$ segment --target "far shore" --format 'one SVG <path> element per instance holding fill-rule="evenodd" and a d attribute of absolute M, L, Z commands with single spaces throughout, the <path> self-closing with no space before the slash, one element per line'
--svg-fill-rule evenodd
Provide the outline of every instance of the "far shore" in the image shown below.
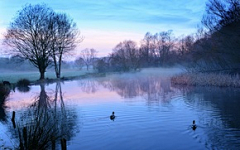
<path fill-rule="evenodd" d="M 8 81 L 12 84 L 16 84 L 20 79 L 26 79 L 30 81 L 32 86 L 33 85 L 44 83 L 51 83 L 61 81 L 73 80 L 86 78 L 91 77 L 102 77 L 108 75 L 123 74 L 136 73 L 141 72 L 141 75 L 159 75 L 163 77 L 171 77 L 184 71 L 183 70 L 182 68 L 172 67 L 174 68 L 144 68 L 136 71 L 124 72 L 117 72 L 103 73 L 99 73 L 96 71 L 92 69 L 88 70 L 84 69 L 81 70 L 77 69 L 73 69 L 63 70 L 61 77 L 62 78 L 56 78 L 55 76 L 55 72 L 53 71 L 46 72 L 45 77 L 45 79 L 41 80 L 39 80 L 39 72 L 35 71 L 30 71 L 28 72 L 24 71 L 20 72 L 6 71 L 5 72 L 0 74 L 0 81 Z"/>
<path fill-rule="evenodd" d="M 176 85 L 193 86 L 205 86 L 222 87 L 234 87 L 239 88 L 240 86 L 240 78 L 239 74 L 233 75 L 218 73 L 188 73 L 187 72 L 171 77 L 171 83 Z"/>
<path fill-rule="evenodd" d="M 93 77 L 102 77 L 112 75 L 140 73 L 136 75 L 158 75 L 164 78 L 168 77 L 171 79 L 171 83 L 175 85 L 200 86 L 231 87 L 235 87 L 240 88 L 240 75 L 232 75 L 212 73 L 188 73 L 184 68 L 178 67 L 172 67 L 170 68 L 143 68 L 136 71 L 124 72 L 99 73 L 95 70 L 91 69 L 90 70 L 82 69 L 83 70 L 77 69 L 66 69 L 62 71 L 61 78 L 55 78 L 55 71 L 50 71 L 46 72 L 44 80 L 39 80 L 39 72 L 35 71 L 28 71 L 30 72 L 22 71 L 21 72 L 5 71 L 0 74 L 0 81 L 8 81 L 13 85 L 17 83 L 21 79 L 26 79 L 30 81 L 31 85 L 37 85 L 43 83 L 47 84 L 61 81 L 65 81 L 81 79 Z"/>
<path fill-rule="evenodd" d="M 88 74 L 95 73 L 95 71 L 91 69 L 87 70 L 85 69 L 79 70 L 81 69 L 66 69 L 62 71 L 61 78 L 59 79 L 56 78 L 55 73 L 55 72 L 51 70 L 46 72 L 45 75 L 45 79 L 43 80 L 39 80 L 39 77 L 40 75 L 38 71 L 12 71 L 4 70 L 0 75 L 0 81 L 8 81 L 12 84 L 16 84 L 20 79 L 26 79 L 30 81 L 32 85 L 33 84 L 36 84 L 42 82 L 50 82 L 62 80 L 73 79 L 83 77 L 87 75 Z"/>

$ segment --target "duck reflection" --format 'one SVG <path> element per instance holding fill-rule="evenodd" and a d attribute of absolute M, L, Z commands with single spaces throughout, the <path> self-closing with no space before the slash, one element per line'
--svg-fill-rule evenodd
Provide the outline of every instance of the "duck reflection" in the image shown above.
<path fill-rule="evenodd" d="M 27 150 L 36 149 L 59 149 L 60 139 L 65 138 L 63 139 L 69 140 L 74 134 L 74 127 L 76 127 L 76 115 L 74 111 L 67 110 L 65 107 L 62 93 L 61 84 L 59 81 L 56 85 L 54 96 L 50 96 L 45 90 L 45 85 L 43 84 L 40 85 L 41 89 L 39 96 L 36 97 L 33 104 L 29 106 L 27 110 L 20 114 L 19 120 L 16 120 L 16 129 L 14 130 L 14 134 L 19 144 L 19 149 L 29 149 Z"/>

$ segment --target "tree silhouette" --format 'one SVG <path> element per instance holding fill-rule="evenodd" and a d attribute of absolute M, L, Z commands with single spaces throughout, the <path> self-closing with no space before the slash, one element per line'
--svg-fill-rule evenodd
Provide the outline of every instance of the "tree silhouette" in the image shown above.
<path fill-rule="evenodd" d="M 75 116 L 74 111 L 70 111 L 65 108 L 60 81 L 56 85 L 55 93 L 53 97 L 50 97 L 45 90 L 45 85 L 42 84 L 40 85 L 41 89 L 39 96 L 36 97 L 33 103 L 29 106 L 27 110 L 22 113 L 19 118 L 21 120 L 16 120 L 16 129 L 10 129 L 14 136 L 17 140 L 19 144 L 19 149 L 27 149 L 31 150 L 36 149 L 51 149 L 49 148 L 56 149 L 60 144 L 60 139 L 65 138 L 63 139 L 69 140 L 74 134 L 74 127 L 76 123 L 76 118 L 72 118 Z"/>
<path fill-rule="evenodd" d="M 43 4 L 39 4 L 35 5 L 26 5 L 23 9 L 19 11 L 15 19 L 10 25 L 5 36 L 5 43 L 12 48 L 8 53 L 12 55 L 17 55 L 22 57 L 28 60 L 39 70 L 40 74 L 40 79 L 44 79 L 45 77 L 46 68 L 50 65 L 51 61 L 50 58 L 53 58 L 55 67 L 56 75 L 59 79 L 61 68 L 61 63 L 63 55 L 71 50 L 75 47 L 75 43 L 77 34 L 76 25 L 64 14 L 59 14 L 55 13 L 52 9 Z"/>

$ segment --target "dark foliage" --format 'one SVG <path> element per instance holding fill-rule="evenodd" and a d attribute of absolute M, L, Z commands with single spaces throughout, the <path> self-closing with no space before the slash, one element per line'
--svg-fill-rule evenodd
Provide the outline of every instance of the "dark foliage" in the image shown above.
<path fill-rule="evenodd" d="M 30 85 L 30 81 L 27 79 L 21 79 L 17 82 L 17 86 L 20 86 L 25 87 Z"/>
<path fill-rule="evenodd" d="M 10 88 L 6 86 L 1 83 L 0 84 L 0 121 L 6 121 L 7 115 L 6 117 L 5 108 L 5 103 L 6 99 L 8 96 L 10 92 Z"/>
<path fill-rule="evenodd" d="M 21 92 L 26 92 L 30 91 L 30 86 L 29 88 L 30 82 L 28 79 L 20 79 L 17 83 L 17 89 Z"/>
<path fill-rule="evenodd" d="M 206 35 L 196 41 L 193 46 L 193 51 L 191 52 L 192 56 L 192 61 L 195 64 L 191 67 L 196 71 L 207 72 L 218 72 L 229 73 L 233 74 L 240 73 L 240 13 L 240 1 L 236 0 L 226 0 L 222 1 L 216 0 L 209 0 L 206 6 L 206 10 L 207 14 L 203 18 L 202 23 L 209 29 Z"/>
<path fill-rule="evenodd" d="M 45 77 L 46 68 L 53 62 L 54 62 L 55 69 L 57 78 L 59 78 L 61 70 L 61 63 L 63 55 L 71 50 L 75 47 L 75 40 L 77 35 L 76 24 L 64 14 L 60 14 L 55 12 L 50 8 L 43 4 L 41 6 L 40 4 L 34 5 L 29 4 L 25 6 L 22 10 L 18 11 L 17 15 L 14 20 L 10 25 L 5 36 L 5 41 L 3 42 L 12 48 L 8 53 L 11 55 L 16 55 L 21 57 L 29 61 L 35 67 L 39 70 L 40 75 L 40 79 L 44 79 Z"/>

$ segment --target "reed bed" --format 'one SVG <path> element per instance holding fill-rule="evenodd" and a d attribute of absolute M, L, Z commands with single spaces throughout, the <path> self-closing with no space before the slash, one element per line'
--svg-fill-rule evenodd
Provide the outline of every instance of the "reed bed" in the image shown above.
<path fill-rule="evenodd" d="M 174 84 L 182 85 L 201 86 L 209 86 L 226 87 L 240 87 L 240 78 L 238 74 L 237 75 L 233 75 L 217 73 L 184 73 L 179 75 L 171 77 L 171 83 Z"/>

